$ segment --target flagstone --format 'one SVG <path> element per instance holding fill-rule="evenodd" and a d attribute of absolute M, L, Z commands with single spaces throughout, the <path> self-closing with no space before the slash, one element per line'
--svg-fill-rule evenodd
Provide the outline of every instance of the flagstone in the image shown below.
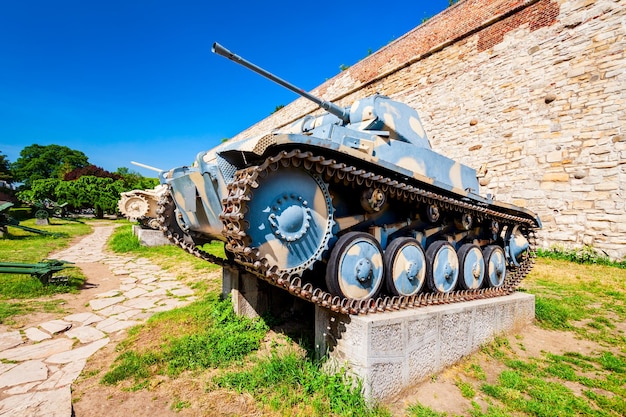
<path fill-rule="evenodd" d="M 20 364 L 8 371 L 0 375 L 0 388 L 10 387 L 35 381 L 41 381 L 47 379 L 48 370 L 44 363 L 40 360 L 30 360 Z"/>
<path fill-rule="evenodd" d="M 134 299 L 129 300 L 123 303 L 124 306 L 141 309 L 148 309 L 154 307 L 156 302 L 158 302 L 160 298 L 146 297 L 139 297 Z"/>
<path fill-rule="evenodd" d="M 128 298 L 128 299 L 135 298 L 142 295 L 147 294 L 145 293 L 149 292 L 142 288 L 135 288 L 131 290 L 124 293 L 124 296 Z"/>
<path fill-rule="evenodd" d="M 177 288 L 181 286 L 183 284 L 179 282 L 169 281 L 166 281 L 162 282 L 156 283 L 157 286 L 164 289 L 168 289 Z"/>
<path fill-rule="evenodd" d="M 41 383 L 40 381 L 36 381 L 30 383 L 18 385 L 4 391 L 5 394 L 11 395 L 22 394 L 27 392 L 32 388 L 36 386 Z"/>
<path fill-rule="evenodd" d="M 67 363 L 78 360 L 87 358 L 109 342 L 109 337 L 103 339 L 95 341 L 87 345 L 71 350 L 72 351 L 63 352 L 50 356 L 46 360 L 45 358 L 46 363 L 58 364 L 59 363 Z"/>
<path fill-rule="evenodd" d="M 80 374 L 86 365 L 86 359 L 81 359 L 69 363 L 50 376 L 47 380 L 36 388 L 41 390 L 57 388 L 71 384 Z"/>
<path fill-rule="evenodd" d="M 124 300 L 126 298 L 122 296 L 118 296 L 116 297 L 97 299 L 91 300 L 89 303 L 90 307 L 94 310 L 100 310 L 106 307 L 119 303 Z"/>
<path fill-rule="evenodd" d="M 71 323 L 61 320 L 52 320 L 40 324 L 39 326 L 51 334 L 55 334 L 63 332 L 68 330 L 72 327 Z"/>
<path fill-rule="evenodd" d="M 107 333 L 111 333 L 131 327 L 140 323 L 139 321 L 131 320 L 118 320 L 113 317 L 111 317 L 105 321 L 99 323 L 98 328 L 100 330 Z"/>
<path fill-rule="evenodd" d="M 84 326 L 92 324 L 97 322 L 103 320 L 103 318 L 93 313 L 89 312 L 85 312 L 83 313 L 79 313 L 67 316 L 64 319 L 68 321 L 78 322 L 83 324 Z"/>
<path fill-rule="evenodd" d="M 24 343 L 23 339 L 19 331 L 10 331 L 12 332 L 0 333 L 0 351 L 12 348 L 21 344 Z"/>
<path fill-rule="evenodd" d="M 173 274 L 168 273 L 164 274 L 161 274 L 160 279 L 162 281 L 168 281 L 177 280 L 177 277 Z"/>
<path fill-rule="evenodd" d="M 183 288 L 169 290 L 171 293 L 176 296 L 181 297 L 192 295 L 194 294 L 194 291 L 191 289 L 187 287 L 181 287 Z"/>
<path fill-rule="evenodd" d="M 118 296 L 120 294 L 120 290 L 115 289 L 117 290 L 112 290 L 102 293 L 96 295 L 95 297 L 98 298 L 105 298 Z"/>
<path fill-rule="evenodd" d="M 60 339 L 55 339 L 35 344 L 16 347 L 0 352 L 0 359 L 20 361 L 45 358 L 51 355 L 70 350 L 74 342 L 65 338 Z"/>
<path fill-rule="evenodd" d="M 110 316 L 123 313 L 127 311 L 132 310 L 132 308 L 117 304 L 103 309 L 99 311 L 99 313 L 105 316 Z"/>
<path fill-rule="evenodd" d="M 97 340 L 101 339 L 106 336 L 104 333 L 91 326 L 82 326 L 73 329 L 65 333 L 67 337 L 72 338 L 76 338 L 82 343 L 88 343 Z"/>
<path fill-rule="evenodd" d="M 50 334 L 38 329 L 39 328 L 32 327 L 27 329 L 24 332 L 28 339 L 35 342 L 39 342 L 43 340 L 50 339 L 53 337 Z"/>
<path fill-rule="evenodd" d="M 0 361 L 0 374 L 1 374 L 9 370 L 17 365 L 17 363 L 1 363 Z"/>
<path fill-rule="evenodd" d="M 72 415 L 71 392 L 70 385 L 50 391 L 39 391 L 10 396 L 0 401 L 0 416 L 17 416 L 40 417 L 67 417 Z"/>
<path fill-rule="evenodd" d="M 111 318 L 114 318 L 120 320 L 127 320 L 131 318 L 136 316 L 142 312 L 142 310 L 136 309 L 129 309 L 128 311 L 120 313 L 121 314 L 112 315 Z"/>

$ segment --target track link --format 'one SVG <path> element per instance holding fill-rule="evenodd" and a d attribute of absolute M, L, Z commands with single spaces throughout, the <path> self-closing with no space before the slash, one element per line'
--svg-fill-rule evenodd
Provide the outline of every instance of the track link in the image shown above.
<path fill-rule="evenodd" d="M 234 254 L 237 265 L 275 286 L 285 289 L 294 295 L 328 309 L 345 314 L 370 314 L 503 296 L 513 293 L 533 266 L 535 257 L 535 225 L 531 219 L 503 213 L 481 206 L 426 190 L 350 165 L 297 150 L 282 152 L 265 160 L 262 164 L 237 171 L 234 179 L 228 186 L 228 195 L 223 201 L 223 211 L 220 217 L 224 226 L 222 233 L 226 239 L 226 250 Z M 257 180 L 279 166 L 303 166 L 306 170 L 322 175 L 326 180 L 380 188 L 393 199 L 413 203 L 437 204 L 447 210 L 470 213 L 474 216 L 496 220 L 506 226 L 522 225 L 531 247 L 516 269 L 508 271 L 504 282 L 501 287 L 453 291 L 447 294 L 435 293 L 423 293 L 410 296 L 380 297 L 363 300 L 348 299 L 333 295 L 309 283 L 303 283 L 299 272 L 283 272 L 260 256 L 256 249 L 249 246 L 250 240 L 246 232 L 245 216 L 252 191 L 259 186 Z M 234 266 L 233 262 L 204 252 L 185 240 L 173 227 L 174 202 L 168 191 L 159 201 L 158 218 L 162 229 L 169 240 L 198 257 L 222 266 Z"/>
<path fill-rule="evenodd" d="M 157 221 L 161 230 L 169 241 L 191 254 L 199 258 L 223 267 L 228 266 L 233 267 L 235 264 L 230 260 L 216 256 L 202 250 L 192 243 L 191 238 L 186 239 L 184 233 L 177 223 L 175 217 L 175 204 L 169 187 L 163 194 L 157 202 Z"/>

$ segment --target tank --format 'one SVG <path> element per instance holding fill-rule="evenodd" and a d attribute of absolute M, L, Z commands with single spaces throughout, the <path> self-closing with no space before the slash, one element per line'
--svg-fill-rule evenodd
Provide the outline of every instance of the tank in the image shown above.
<path fill-rule="evenodd" d="M 513 292 L 533 265 L 535 232 L 542 224 L 533 211 L 480 195 L 476 170 L 434 151 L 417 112 L 409 106 L 381 95 L 366 97 L 345 108 L 317 98 L 236 55 L 215 42 L 213 51 L 262 75 L 316 103 L 326 112 L 307 116 L 286 127 L 260 136 L 228 141 L 211 150 L 198 154 L 193 165 L 175 168 L 160 175 L 167 188 L 159 202 L 158 220 L 167 237 L 184 249 L 209 261 L 245 270 L 301 298 L 341 313 L 364 314 L 505 295 Z M 202 244 L 216 240 L 225 242 L 226 260 L 201 251 Z"/>
<path fill-rule="evenodd" d="M 161 226 L 156 219 L 157 215 L 157 206 L 162 193 L 169 189 L 166 185 L 161 184 L 153 189 L 135 190 L 120 193 L 121 198 L 118 202 L 118 208 L 121 213 L 131 221 L 138 221 L 143 227 L 159 230 Z"/>

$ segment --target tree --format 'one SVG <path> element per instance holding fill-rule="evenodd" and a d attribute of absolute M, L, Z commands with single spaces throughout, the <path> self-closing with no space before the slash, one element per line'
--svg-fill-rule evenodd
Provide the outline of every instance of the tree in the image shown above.
<path fill-rule="evenodd" d="M 57 201 L 56 189 L 61 180 L 54 178 L 49 178 L 45 179 L 34 180 L 30 188 L 21 191 L 17 193 L 17 197 L 22 201 L 28 204 L 30 204 L 47 199 L 54 201 Z"/>
<path fill-rule="evenodd" d="M 114 175 L 117 175 L 122 181 L 124 185 L 125 190 L 123 191 L 128 191 L 136 189 L 150 189 L 156 187 L 159 183 L 158 178 L 143 177 L 140 173 L 131 170 L 126 167 L 120 167 L 115 171 Z"/>
<path fill-rule="evenodd" d="M 121 179 L 122 176 L 116 173 L 112 173 L 100 167 L 91 164 L 84 167 L 75 168 L 71 171 L 66 173 L 63 178 L 64 180 L 69 181 L 74 180 L 86 175 L 91 176 L 106 178 L 111 178 L 115 180 Z"/>
<path fill-rule="evenodd" d="M 6 155 L 4 155 L 0 150 L 0 181 L 5 182 L 9 184 L 13 182 L 13 177 L 11 173 L 11 165 Z"/>
<path fill-rule="evenodd" d="M 20 157 L 12 165 L 12 169 L 15 181 L 22 181 L 24 184 L 24 188 L 29 188 L 34 181 L 39 179 L 54 178 L 61 179 L 67 173 L 75 169 L 89 165 L 87 156 L 83 152 L 58 145 L 52 145 L 42 146 L 37 144 L 33 144 L 24 148 L 20 153 Z"/>
<path fill-rule="evenodd" d="M 115 180 L 111 178 L 107 178 L 91 176 L 83 176 L 73 181 L 60 181 L 55 189 L 57 201 L 62 202 L 66 202 L 75 209 L 86 208 L 94 208 L 96 213 L 96 218 L 102 218 L 105 212 L 114 214 L 117 210 L 117 203 L 120 197 L 120 193 L 126 190 L 122 180 Z"/>

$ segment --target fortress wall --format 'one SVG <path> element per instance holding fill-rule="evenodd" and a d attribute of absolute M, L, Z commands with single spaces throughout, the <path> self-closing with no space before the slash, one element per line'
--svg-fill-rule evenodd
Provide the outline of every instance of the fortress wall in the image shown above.
<path fill-rule="evenodd" d="M 480 194 L 492 193 L 498 199 L 536 210 L 544 223 L 539 242 L 546 247 L 556 244 L 571 247 L 591 245 L 617 259 L 623 259 L 626 255 L 626 6 L 623 0 L 463 0 L 315 89 L 312 93 L 342 105 L 350 105 L 355 99 L 379 92 L 417 108 L 435 151 L 477 168 L 486 163 L 489 170 Z M 279 127 L 315 109 L 315 104 L 299 99 L 237 136 L 247 136 Z"/>

